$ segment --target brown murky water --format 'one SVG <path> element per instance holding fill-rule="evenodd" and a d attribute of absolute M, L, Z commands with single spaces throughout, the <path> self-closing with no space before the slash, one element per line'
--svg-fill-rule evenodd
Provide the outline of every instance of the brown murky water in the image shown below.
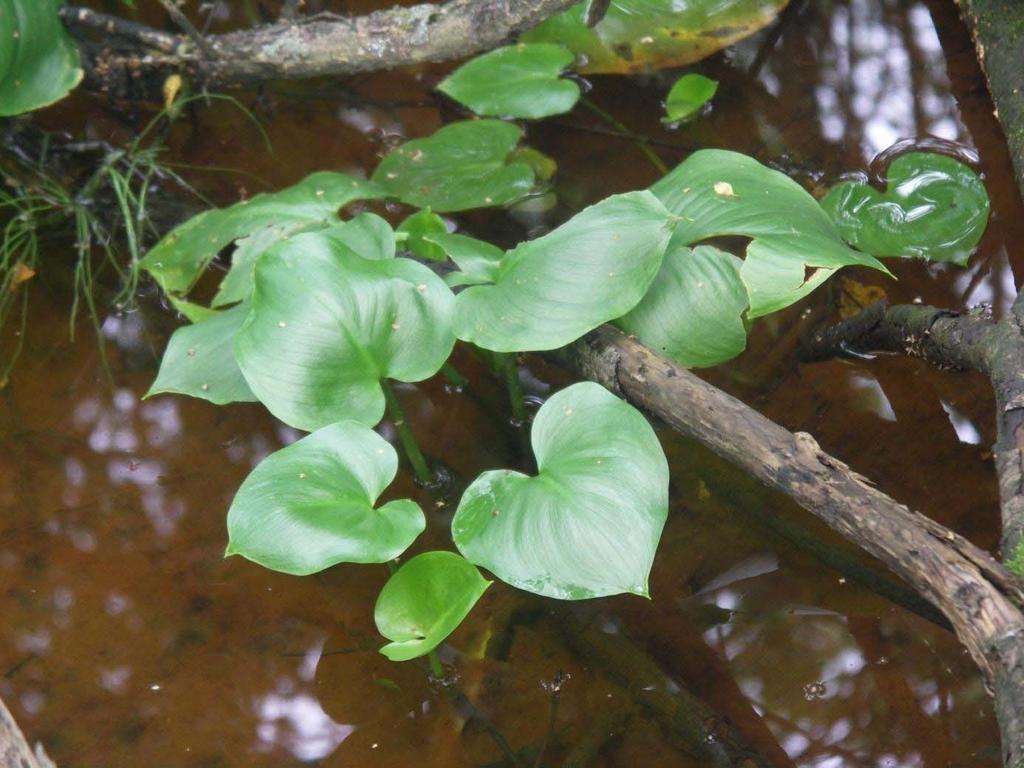
<path fill-rule="evenodd" d="M 391 664 L 377 653 L 371 603 L 388 574 L 383 566 L 342 566 L 310 579 L 278 575 L 236 558 L 223 560 L 225 509 L 244 475 L 266 454 L 298 436 L 255 406 L 215 406 L 174 396 L 141 402 L 174 319 L 148 297 L 137 312 L 107 315 L 102 330 L 113 379 L 106 377 L 84 323 L 74 344 L 67 339 L 67 293 L 43 274 L 35 281 L 29 337 L 11 386 L 0 394 L 0 692 L 28 733 L 65 766 L 500 766 L 503 756 L 491 735 L 430 685 L 424 664 Z M 696 766 L 672 718 L 656 718 L 650 697 L 676 704 L 682 686 L 703 697 L 781 766 L 998 766 L 998 732 L 980 676 L 950 633 L 873 593 L 790 541 L 794 526 L 831 549 L 851 553 L 807 516 L 693 445 L 660 431 L 673 468 L 672 512 L 652 575 L 652 602 L 627 597 L 561 605 L 495 585 L 441 653 L 463 694 L 514 748 L 530 755 L 549 732 L 552 680 L 567 672 L 543 764 L 556 767 L 602 721 L 622 725 L 590 764 L 597 766 Z M 1024 219 L 1004 146 L 966 32 L 943 0 L 795 2 L 780 24 L 697 67 L 723 83 L 711 115 L 678 132 L 660 127 L 658 104 L 673 73 L 635 79 L 595 78 L 592 97 L 674 164 L 695 147 L 720 146 L 747 152 L 816 188 L 868 163 L 897 140 L 939 137 L 976 152 L 993 200 L 993 222 L 969 269 L 901 262 L 896 283 L 856 272 L 847 277 L 881 286 L 894 302 L 917 299 L 958 310 L 985 302 L 999 315 L 1015 295 L 1015 269 L 1006 244 L 1024 240 Z M 757 324 L 747 354 L 706 376 L 790 428 L 811 431 L 821 444 L 895 496 L 990 548 L 997 540 L 997 493 L 988 446 L 994 439 L 989 391 L 980 377 L 938 372 L 904 359 L 797 365 L 793 345 L 804 325 L 841 299 L 838 284 L 793 310 Z M 442 68 L 319 83 L 316 98 L 271 93 L 271 111 L 259 107 L 276 152 L 268 154 L 242 118 L 223 109 L 200 114 L 196 129 L 183 122 L 171 138 L 174 160 L 244 169 L 246 174 L 191 173 L 191 178 L 221 200 L 282 185 L 320 168 L 366 171 L 395 140 L 428 133 L 455 115 L 426 92 Z M 502 389 L 465 354 L 458 362 L 474 383 L 461 394 L 436 381 L 400 389 L 410 421 L 425 450 L 452 473 L 450 489 L 431 496 L 401 475 L 388 495 L 411 495 L 429 509 L 430 526 L 416 548 L 449 547 L 447 525 L 461 489 L 482 469 L 523 464 L 521 431 L 511 425 Z M 559 209 L 547 212 L 464 216 L 468 231 L 512 242 L 609 193 L 644 187 L 658 177 L 631 141 L 612 136 L 588 111 L 529 127 L 528 142 L 559 160 Z M 625 680 L 566 640 L 562 626 L 574 618 L 615 642 L 634 676 Z M 52 119 L 86 125 L 95 136 L 122 135 L 126 129 L 99 103 L 80 98 Z M 527 387 L 537 399 L 566 381 L 564 374 L 530 358 Z M 636 653 L 660 670 L 641 675 Z"/>

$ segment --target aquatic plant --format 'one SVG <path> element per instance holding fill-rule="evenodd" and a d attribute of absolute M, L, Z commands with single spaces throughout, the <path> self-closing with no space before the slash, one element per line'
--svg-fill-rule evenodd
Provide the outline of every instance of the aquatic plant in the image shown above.
<path fill-rule="evenodd" d="M 245 481 L 230 509 L 228 551 L 276 570 L 304 575 L 339 563 L 387 562 L 402 555 L 424 527 L 423 513 L 409 500 L 372 506 L 396 472 L 395 451 L 371 430 L 388 413 L 421 483 L 430 484 L 432 476 L 388 382 L 416 382 L 439 372 L 459 340 L 505 362 L 511 353 L 557 349 L 610 321 L 685 366 L 715 365 L 743 351 L 749 321 L 790 306 L 846 265 L 886 269 L 872 254 L 851 247 L 826 211 L 798 183 L 744 155 L 720 150 L 699 150 L 649 189 L 612 196 L 577 213 L 555 229 L 508 250 L 446 229 L 434 211 L 510 203 L 531 194 L 533 173 L 510 158 L 521 131 L 504 121 L 480 120 L 453 124 L 393 150 L 368 182 L 333 173 L 317 173 L 284 190 L 200 215 L 166 236 L 141 262 L 177 301 L 198 310 L 197 322 L 175 331 L 149 395 L 175 391 L 216 402 L 258 399 L 282 421 L 312 434 L 268 457 Z M 667 512 L 668 467 L 657 438 L 640 412 L 597 385 L 583 382 L 556 393 L 538 410 L 531 430 L 537 475 L 501 470 L 486 471 L 466 489 L 450 527 L 456 553 L 421 555 L 400 568 L 383 589 L 376 613 L 390 659 L 406 659 L 431 652 L 469 611 L 486 586 L 477 565 L 514 587 L 570 601 L 620 593 L 648 594 L 647 581 Z M 352 201 L 383 198 L 423 207 L 394 231 L 384 219 L 366 212 L 342 222 L 335 212 Z M 219 250 L 233 246 L 232 264 L 209 307 L 194 304 L 189 291 Z M 749 238 L 743 258 L 700 243 L 723 234 Z"/>

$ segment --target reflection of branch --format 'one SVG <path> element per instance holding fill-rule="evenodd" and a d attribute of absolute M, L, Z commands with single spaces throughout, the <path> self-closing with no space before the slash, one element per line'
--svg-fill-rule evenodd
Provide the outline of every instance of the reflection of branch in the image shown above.
<path fill-rule="evenodd" d="M 185 38 L 163 35 L 143 26 L 125 24 L 123 20 L 71 6 L 61 8 L 62 19 L 71 29 L 101 29 L 104 23 L 118 23 L 121 43 L 134 42 L 136 50 L 113 49 L 102 40 L 89 54 L 93 59 L 87 68 L 91 73 L 119 71 L 130 67 L 136 73 L 182 70 L 206 85 L 217 86 L 381 70 L 415 64 L 453 60 L 494 47 L 573 4 L 573 0 L 453 0 L 446 3 L 397 7 L 351 18 L 328 13 L 282 20 L 278 23 L 219 35 L 208 35 L 198 50 L 182 44 Z M 162 55 L 140 56 L 153 48 L 153 39 L 161 44 L 154 47 Z M 168 37 L 176 43 L 169 47 Z"/>
<path fill-rule="evenodd" d="M 1008 316 L 997 323 L 984 316 L 964 315 L 923 305 L 888 306 L 885 302 L 878 302 L 857 315 L 836 325 L 818 330 L 803 345 L 800 357 L 806 362 L 838 356 L 884 351 L 922 358 L 940 368 L 977 371 L 989 377 L 995 392 L 998 436 L 993 450 L 1000 486 L 1002 521 L 1002 552 L 1005 559 L 1012 558 L 1024 540 L 1024 382 L 1024 299 L 1024 295 L 1015 301 Z"/>
<path fill-rule="evenodd" d="M 687 689 L 678 685 L 670 691 L 665 684 L 668 677 L 658 664 L 622 635 L 605 633 L 597 627 L 585 625 L 569 613 L 564 613 L 557 618 L 557 628 L 569 648 L 590 664 L 602 670 L 610 680 L 628 690 L 638 705 L 649 712 L 668 734 L 682 742 L 686 749 L 699 759 L 699 765 L 720 768 L 748 765 L 752 768 L 782 768 L 781 764 L 769 760 L 757 752 L 737 726 Z"/>

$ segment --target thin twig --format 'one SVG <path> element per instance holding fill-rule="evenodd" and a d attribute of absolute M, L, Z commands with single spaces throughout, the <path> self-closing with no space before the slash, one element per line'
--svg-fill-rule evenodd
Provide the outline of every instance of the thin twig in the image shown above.
<path fill-rule="evenodd" d="M 181 28 L 203 53 L 205 57 L 213 59 L 216 54 L 213 48 L 206 40 L 202 34 L 172 0 L 156 0 L 165 10 L 177 26 Z"/>

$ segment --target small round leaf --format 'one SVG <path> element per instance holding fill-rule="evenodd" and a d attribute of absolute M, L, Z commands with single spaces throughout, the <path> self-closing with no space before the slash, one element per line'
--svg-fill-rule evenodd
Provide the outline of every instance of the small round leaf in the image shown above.
<path fill-rule="evenodd" d="M 417 555 L 399 568 L 381 590 L 375 609 L 375 622 L 380 634 L 392 641 L 380 649 L 391 661 L 405 661 L 425 655 L 434 649 L 457 628 L 492 582 L 483 578 L 476 567 L 459 555 L 445 551 L 434 551 Z"/>
<path fill-rule="evenodd" d="M 574 54 L 563 46 L 549 43 L 521 43 L 496 49 L 476 57 L 457 69 L 438 86 L 438 90 L 465 105 L 479 115 L 537 119 L 570 111 L 580 96 L 579 86 L 573 81 L 561 78 L 561 74 L 574 60 Z"/>
<path fill-rule="evenodd" d="M 388 154 L 379 164 L 372 177 L 374 182 L 409 205 L 442 213 L 508 204 L 527 195 L 534 186 L 534 172 L 526 163 L 511 161 L 509 157 L 522 136 L 521 129 L 510 123 L 490 119 L 463 121 L 449 124 L 428 137 L 407 142 Z"/>
<path fill-rule="evenodd" d="M 691 73 L 683 76 L 676 82 L 670 90 L 665 103 L 666 116 L 663 120 L 669 123 L 677 123 L 690 117 L 703 107 L 716 93 L 718 86 L 718 82 L 697 73 Z"/>

